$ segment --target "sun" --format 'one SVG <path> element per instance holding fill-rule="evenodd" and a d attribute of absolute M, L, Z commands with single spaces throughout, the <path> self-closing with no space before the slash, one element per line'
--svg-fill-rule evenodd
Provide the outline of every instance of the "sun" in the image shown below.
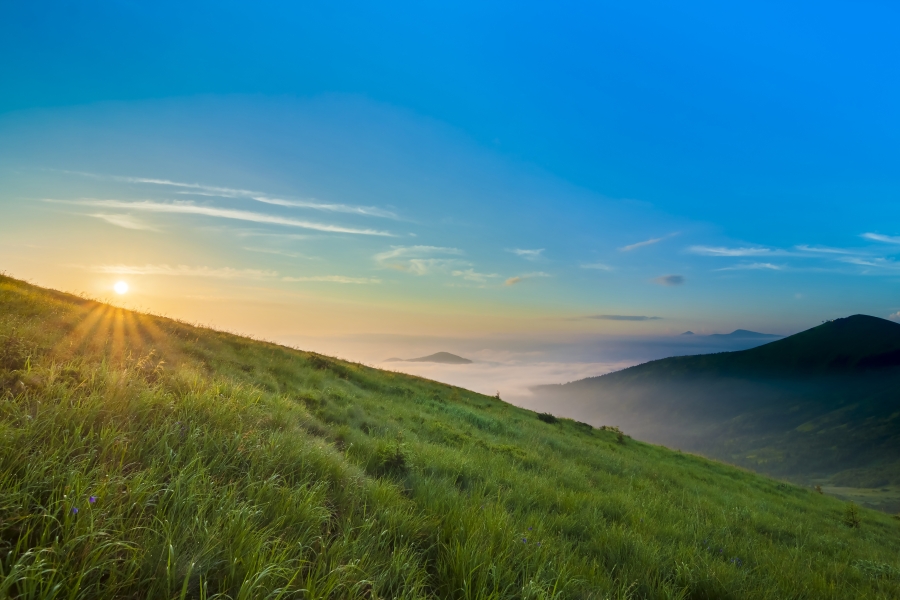
<path fill-rule="evenodd" d="M 123 281 L 119 281 L 114 284 L 114 288 L 115 292 L 121 295 L 127 293 L 129 289 L 129 285 Z"/>

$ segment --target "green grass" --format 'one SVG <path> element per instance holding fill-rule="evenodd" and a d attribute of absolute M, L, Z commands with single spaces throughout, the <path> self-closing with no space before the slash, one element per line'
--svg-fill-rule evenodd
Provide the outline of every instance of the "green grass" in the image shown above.
<path fill-rule="evenodd" d="M 818 483 L 829 489 L 850 488 L 868 491 L 853 494 L 867 505 L 889 512 L 900 512 L 900 498 L 882 489 L 900 486 L 900 324 L 878 318 L 859 315 L 831 321 L 795 335 L 748 350 L 661 359 L 612 373 L 563 385 L 539 386 L 536 390 L 539 401 L 553 405 L 557 413 L 593 422 L 601 417 L 610 419 L 640 438 L 688 450 L 807 486 Z"/>
<path fill-rule="evenodd" d="M 653 446 L 566 419 L 550 420 L 492 398 L 449 386 L 115 308 L 0 278 L 0 597 L 33 598 L 772 598 L 895 598 L 900 596 L 900 520 L 861 508 L 859 528 L 846 525 L 847 503 L 715 462 Z"/>

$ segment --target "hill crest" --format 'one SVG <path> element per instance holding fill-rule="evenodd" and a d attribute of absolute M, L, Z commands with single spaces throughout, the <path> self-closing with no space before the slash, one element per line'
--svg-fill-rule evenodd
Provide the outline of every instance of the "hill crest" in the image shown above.
<path fill-rule="evenodd" d="M 811 373 L 845 374 L 900 366 L 900 324 L 876 317 L 858 314 L 844 318 L 832 320 L 802 332 L 747 350 L 665 358 L 652 361 L 607 374 L 573 382 L 565 385 L 578 386 L 581 382 L 605 378 L 616 379 L 624 377 L 635 377 L 652 372 L 656 375 L 683 376 L 739 374 L 768 374 L 780 376 L 805 376 Z"/>

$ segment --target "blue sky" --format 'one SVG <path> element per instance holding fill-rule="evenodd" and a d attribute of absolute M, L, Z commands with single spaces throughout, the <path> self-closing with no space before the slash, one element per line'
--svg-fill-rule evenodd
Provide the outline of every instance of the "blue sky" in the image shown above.
<path fill-rule="evenodd" d="M 410 4 L 180 3 L 7 4 L 0 26 L 0 269 L 36 282 L 105 297 L 115 279 L 128 278 L 133 292 L 117 301 L 264 336 L 382 334 L 455 336 L 506 335 L 663 335 L 747 328 L 788 334 L 832 318 L 860 312 L 886 317 L 900 311 L 900 201 L 900 66 L 899 9 L 891 3 L 500 3 Z"/>

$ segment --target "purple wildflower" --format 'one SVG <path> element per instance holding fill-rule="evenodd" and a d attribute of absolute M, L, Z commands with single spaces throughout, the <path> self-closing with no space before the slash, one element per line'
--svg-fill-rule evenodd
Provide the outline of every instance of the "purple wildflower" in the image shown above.
<path fill-rule="evenodd" d="M 72 507 L 71 512 L 73 515 L 78 513 L 79 511 L 80 510 L 76 507 Z"/>
<path fill-rule="evenodd" d="M 527 543 L 527 538 L 524 538 L 523 536 L 522 541 L 523 543 Z"/>
<path fill-rule="evenodd" d="M 96 496 L 90 496 L 89 499 L 89 503 L 92 504 L 96 502 L 97 498 Z"/>

